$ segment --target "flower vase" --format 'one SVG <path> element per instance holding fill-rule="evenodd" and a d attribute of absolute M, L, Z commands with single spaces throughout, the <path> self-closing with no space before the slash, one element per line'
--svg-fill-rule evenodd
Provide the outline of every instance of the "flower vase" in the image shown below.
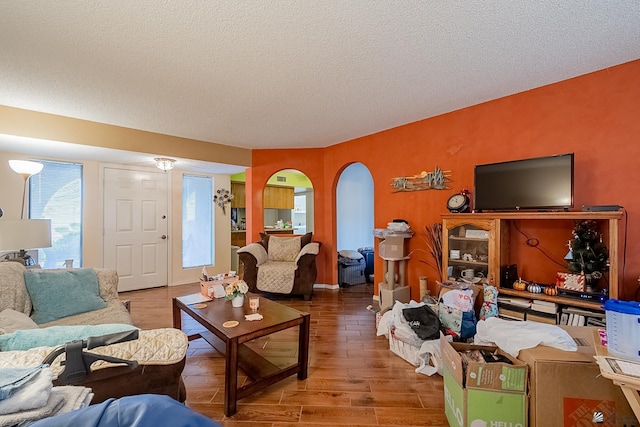
<path fill-rule="evenodd" d="M 233 308 L 234 307 L 242 307 L 244 304 L 244 295 L 240 295 L 235 297 L 231 300 Z"/>

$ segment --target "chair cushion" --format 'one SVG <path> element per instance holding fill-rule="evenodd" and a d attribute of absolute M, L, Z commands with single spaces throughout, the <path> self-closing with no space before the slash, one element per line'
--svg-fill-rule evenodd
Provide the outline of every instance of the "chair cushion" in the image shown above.
<path fill-rule="evenodd" d="M 38 328 L 38 325 L 27 315 L 21 312 L 10 309 L 5 309 L 0 312 L 0 334 L 8 334 L 18 330 L 31 329 Z"/>
<path fill-rule="evenodd" d="M 277 237 L 271 236 L 270 238 L 268 254 L 270 262 L 271 261 L 294 262 L 301 248 L 300 243 L 301 237 Z"/>
<path fill-rule="evenodd" d="M 50 322 L 65 317 L 77 314 L 105 308 L 107 303 L 100 297 L 97 275 L 92 268 L 84 268 L 75 270 L 58 270 L 54 271 L 40 270 L 28 270 L 24 272 L 25 283 L 32 303 L 34 312 L 31 317 L 38 324 Z"/>
<path fill-rule="evenodd" d="M 260 242 L 264 248 L 268 251 L 269 251 L 269 240 L 271 236 L 270 234 L 261 231 L 260 236 Z M 305 246 L 309 243 L 312 242 L 313 235 L 312 231 L 307 233 L 301 236 L 300 245 L 300 249 Z M 279 237 L 274 237 L 277 238 Z"/>
<path fill-rule="evenodd" d="M 90 337 L 100 336 L 119 332 L 130 331 L 138 328 L 131 325 L 125 324 L 105 324 L 101 325 L 51 326 L 53 327 L 24 330 L 19 330 L 12 333 L 0 335 L 0 351 L 26 350 L 38 347 L 52 347 L 64 344 L 71 341 L 78 340 L 85 340 Z"/>
<path fill-rule="evenodd" d="M 359 251 L 353 250 L 340 250 L 339 253 L 340 256 L 346 258 L 357 260 L 364 258 L 364 257 Z"/>

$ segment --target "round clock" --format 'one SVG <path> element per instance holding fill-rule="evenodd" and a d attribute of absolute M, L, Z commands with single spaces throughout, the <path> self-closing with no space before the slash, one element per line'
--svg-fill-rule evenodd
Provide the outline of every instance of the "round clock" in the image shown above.
<path fill-rule="evenodd" d="M 468 212 L 470 207 L 470 199 L 468 195 L 463 193 L 459 193 L 453 195 L 448 199 L 446 204 L 447 208 L 450 212 L 455 213 Z"/>

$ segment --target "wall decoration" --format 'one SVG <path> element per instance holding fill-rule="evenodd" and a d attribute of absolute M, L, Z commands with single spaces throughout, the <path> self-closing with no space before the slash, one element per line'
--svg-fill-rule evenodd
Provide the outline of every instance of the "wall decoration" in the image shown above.
<path fill-rule="evenodd" d="M 401 177 L 393 178 L 391 185 L 394 189 L 394 192 L 401 192 L 427 190 L 432 189 L 441 190 L 450 189 L 447 185 L 450 180 L 451 171 L 444 171 L 436 166 L 432 172 L 423 171 L 419 174 L 407 177 Z"/>
<path fill-rule="evenodd" d="M 217 190 L 213 200 L 222 210 L 224 215 L 226 213 L 226 205 L 231 202 L 234 196 L 230 191 L 223 188 Z"/>

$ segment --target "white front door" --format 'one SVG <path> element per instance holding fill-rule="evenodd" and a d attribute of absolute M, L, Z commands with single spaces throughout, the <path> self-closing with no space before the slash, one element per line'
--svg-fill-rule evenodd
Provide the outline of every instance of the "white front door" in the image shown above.
<path fill-rule="evenodd" d="M 126 291 L 168 285 L 168 178 L 165 172 L 140 171 L 104 168 L 104 267 L 117 270 L 119 281 L 118 291 Z"/>

